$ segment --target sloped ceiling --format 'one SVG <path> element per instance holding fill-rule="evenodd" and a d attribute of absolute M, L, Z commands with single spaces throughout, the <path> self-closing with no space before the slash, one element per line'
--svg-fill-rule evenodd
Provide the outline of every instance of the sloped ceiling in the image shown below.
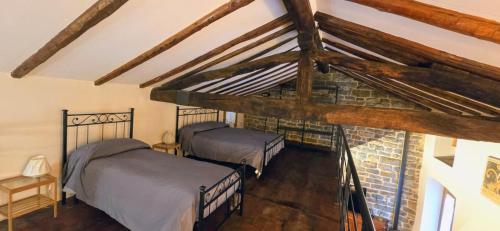
<path fill-rule="evenodd" d="M 104 75 L 179 31 L 207 13 L 227 2 L 227 0 L 200 1 L 196 0 L 171 1 L 157 0 L 142 0 L 128 2 L 110 16 L 92 28 L 29 74 L 28 78 L 39 76 L 76 79 L 93 81 Z M 0 72 L 8 73 L 38 49 L 96 1 L 41 0 L 35 1 L 19 0 L 21 1 L 5 1 L 0 9 Z M 442 50 L 481 62 L 500 67 L 500 45 L 481 40 L 394 15 L 385 13 L 344 0 L 311 0 L 313 11 L 317 10 Z M 111 81 L 121 83 L 139 84 L 166 72 L 236 37 L 276 18 L 286 13 L 281 0 L 257 0 L 249 5 L 240 9 L 213 23 L 172 48 L 141 65 Z M 500 21 L 499 1 L 428 0 L 424 2 Z M 214 69 L 233 64 L 293 35 L 295 31 L 256 48 L 244 54 L 210 68 Z M 267 54 L 269 55 L 289 49 L 297 45 L 295 41 Z M 224 54 L 248 44 L 254 39 L 228 50 Z M 322 32 L 322 36 L 333 39 L 328 35 Z M 175 76 L 183 75 L 186 71 Z"/>
<path fill-rule="evenodd" d="M 169 1 L 161 0 L 143 0 L 128 2 L 110 16 L 96 25 L 33 71 L 27 76 L 41 76 L 77 79 L 93 81 L 104 75 L 162 41 L 228 1 L 224 0 L 201 1 L 197 0 Z M 28 1 L 5 1 L 0 9 L 0 54 L 0 72 L 10 72 L 96 1 L 78 1 L 50 0 Z M 286 13 L 280 0 L 257 0 L 213 23 L 172 48 L 117 78 L 111 82 L 139 84 L 166 72 L 216 47 Z M 213 67 L 218 68 L 234 63 L 284 39 L 284 36 L 244 54 Z M 249 42 L 238 45 L 225 53 L 248 44 Z M 291 43 L 281 49 L 294 47 Z"/>
<path fill-rule="evenodd" d="M 316 3 L 318 10 L 342 19 L 359 24 L 416 42 L 469 59 L 488 64 L 500 67 L 500 45 L 484 40 L 479 39 L 434 26 L 396 15 L 379 11 L 375 9 L 344 0 L 317 0 Z M 500 1 L 482 0 L 473 1 L 461 0 L 419 0 L 422 2 L 452 10 L 486 18 L 500 22 Z M 323 37 L 344 43 L 352 47 L 357 47 L 336 39 L 325 33 L 320 33 Z"/>

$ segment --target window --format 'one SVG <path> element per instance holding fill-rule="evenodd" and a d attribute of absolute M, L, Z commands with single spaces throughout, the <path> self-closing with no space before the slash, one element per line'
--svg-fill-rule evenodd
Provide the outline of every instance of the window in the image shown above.
<path fill-rule="evenodd" d="M 456 148 L 457 143 L 457 139 L 455 138 L 444 137 L 436 136 L 436 140 L 434 152 L 434 157 L 439 160 L 450 166 L 453 166 Z"/>
<path fill-rule="evenodd" d="M 232 127 L 236 127 L 237 123 L 236 124 L 237 120 L 237 113 L 233 112 L 226 112 L 225 115 L 225 123 L 229 124 L 231 128 Z"/>
<path fill-rule="evenodd" d="M 455 198 L 448 190 L 444 189 L 443 192 L 442 202 L 440 216 L 439 224 L 439 228 L 438 231 L 451 231 L 452 229 L 454 215 L 455 205 Z"/>

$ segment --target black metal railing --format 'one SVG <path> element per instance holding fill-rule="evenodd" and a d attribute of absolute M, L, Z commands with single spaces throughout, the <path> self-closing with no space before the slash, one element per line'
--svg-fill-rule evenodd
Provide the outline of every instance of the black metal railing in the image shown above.
<path fill-rule="evenodd" d="M 355 165 L 347 140 L 344 130 L 341 125 L 337 125 L 336 148 L 336 152 L 338 155 L 339 166 L 338 173 L 339 178 L 338 183 L 338 193 L 337 197 L 340 203 L 340 230 L 342 231 L 346 230 L 351 231 L 375 231 L 373 221 L 370 212 L 368 208 L 363 189 L 361 185 Z M 359 223 L 358 217 L 361 217 L 361 223 Z M 354 194 L 351 189 L 354 185 Z M 352 216 L 350 220 L 349 216 L 349 212 Z"/>

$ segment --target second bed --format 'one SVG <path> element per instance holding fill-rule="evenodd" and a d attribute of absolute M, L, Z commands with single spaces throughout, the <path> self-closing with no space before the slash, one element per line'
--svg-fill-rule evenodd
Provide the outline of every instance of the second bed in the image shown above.
<path fill-rule="evenodd" d="M 284 147 L 284 140 L 282 135 L 277 134 L 238 128 L 232 128 L 227 124 L 219 121 L 219 111 L 215 110 L 198 108 L 183 108 L 177 107 L 177 132 L 176 139 L 181 145 L 183 152 L 199 158 L 238 164 L 245 160 L 248 165 L 256 169 L 257 176 L 261 175 L 264 168 L 268 165 L 269 161 L 281 151 Z"/>

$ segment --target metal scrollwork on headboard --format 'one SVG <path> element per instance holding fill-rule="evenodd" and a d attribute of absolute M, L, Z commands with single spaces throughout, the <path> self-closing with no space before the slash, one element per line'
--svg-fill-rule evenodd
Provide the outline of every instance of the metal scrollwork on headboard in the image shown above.
<path fill-rule="evenodd" d="M 195 123 L 210 121 L 223 122 L 219 120 L 219 110 L 194 107 L 183 107 L 177 106 L 176 113 L 176 142 L 178 142 L 179 129 L 184 126 L 189 125 Z"/>
<path fill-rule="evenodd" d="M 68 127 L 80 126 L 91 125 L 99 124 L 112 123 L 129 122 L 130 120 L 130 115 L 129 117 L 130 112 L 125 112 L 127 113 L 114 113 L 92 114 L 70 115 L 67 116 L 73 117 L 68 125 Z"/>

